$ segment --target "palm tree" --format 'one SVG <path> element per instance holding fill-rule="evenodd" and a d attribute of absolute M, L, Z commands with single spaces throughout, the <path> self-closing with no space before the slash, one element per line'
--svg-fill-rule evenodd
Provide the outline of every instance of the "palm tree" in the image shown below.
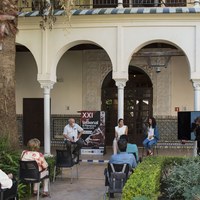
<path fill-rule="evenodd" d="M 15 49 L 15 39 L 17 31 L 17 0 L 1 0 L 0 3 L 0 137 L 4 136 L 8 136 L 11 145 L 18 146 L 18 137 L 16 117 L 16 111 L 15 88 L 15 54 L 16 56 Z"/>

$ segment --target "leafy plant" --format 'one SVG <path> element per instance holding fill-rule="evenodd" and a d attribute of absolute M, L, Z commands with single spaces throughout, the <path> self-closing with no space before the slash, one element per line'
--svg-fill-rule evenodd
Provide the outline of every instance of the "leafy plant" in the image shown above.
<path fill-rule="evenodd" d="M 166 181 L 166 191 L 168 197 L 169 195 L 169 199 L 182 200 L 182 199 L 189 200 L 195 200 L 200 199 L 200 172 L 199 168 L 200 164 L 200 158 L 198 157 L 191 157 L 193 158 L 188 158 L 183 161 L 181 165 L 176 165 L 172 168 L 170 173 Z"/>
<path fill-rule="evenodd" d="M 145 159 L 144 160 L 144 161 L 138 165 L 134 172 L 130 177 L 126 183 L 124 188 L 123 189 L 123 195 L 122 193 L 123 200 L 128 200 L 132 199 L 134 200 L 138 198 L 146 198 L 150 200 L 156 200 L 160 194 L 160 181 L 165 168 L 172 165 L 176 162 L 177 163 L 181 163 L 183 159 L 184 158 L 174 157 L 149 157 Z"/>
<path fill-rule="evenodd" d="M 45 156 L 45 160 L 47 161 L 49 168 L 50 179 L 52 182 L 54 173 L 55 161 L 55 156 L 50 156 L 52 155 L 48 156 Z"/>
<path fill-rule="evenodd" d="M 137 196 L 139 197 L 135 197 L 131 200 L 150 200 L 148 197 L 144 196 Z"/>
<path fill-rule="evenodd" d="M 24 183 L 19 183 L 18 186 L 18 198 L 20 199 L 24 199 L 22 198 L 26 197 L 30 196 L 30 185 L 22 184 Z"/>

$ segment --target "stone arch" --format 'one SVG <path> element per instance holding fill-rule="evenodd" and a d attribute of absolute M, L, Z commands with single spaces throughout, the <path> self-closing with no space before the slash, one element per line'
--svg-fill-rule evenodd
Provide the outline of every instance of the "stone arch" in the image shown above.
<path fill-rule="evenodd" d="M 152 107 L 153 93 L 152 82 L 148 74 L 141 68 L 130 64 L 129 69 L 129 78 L 124 89 L 124 116 L 125 122 L 129 129 L 129 141 L 133 142 L 141 146 L 143 138 L 143 134 L 142 123 L 148 116 L 152 114 Z M 112 78 L 112 72 L 110 71 L 105 77 L 102 84 L 101 91 L 102 110 L 105 110 L 107 115 L 106 128 L 106 145 L 112 145 L 114 135 L 113 131 L 113 127 L 116 126 L 117 116 L 117 88 L 115 82 Z"/>
<path fill-rule="evenodd" d="M 63 46 L 58 50 L 56 55 L 55 58 L 54 62 L 52 66 L 52 74 L 56 74 L 56 72 L 57 66 L 59 61 L 66 51 L 67 51 L 71 48 L 78 45 L 83 44 L 92 44 L 97 46 L 101 48 L 105 51 L 109 58 L 112 66 L 113 66 L 113 62 L 112 61 L 111 56 L 107 50 L 101 45 L 96 42 L 89 40 L 75 40 L 73 41 L 72 41 L 68 43 Z"/>
<path fill-rule="evenodd" d="M 144 47 L 150 44 L 156 43 L 160 43 L 167 44 L 171 45 L 182 51 L 185 56 L 187 61 L 187 65 L 189 66 L 190 74 L 192 70 L 191 60 L 188 58 L 190 58 L 189 53 L 189 51 L 187 50 L 182 46 L 176 43 L 169 40 L 163 39 L 158 39 L 156 40 L 149 40 L 145 41 L 139 45 L 132 51 L 128 57 L 127 62 L 126 60 L 126 65 L 124 66 L 129 66 L 130 61 L 131 63 L 132 57 L 132 56 Z"/>
<path fill-rule="evenodd" d="M 37 60 L 36 56 L 29 45 L 25 43 L 27 42 L 23 41 L 18 42 L 17 40 L 16 45 L 16 46 L 19 45 L 23 46 L 27 49 L 28 49 L 31 54 L 33 57 L 36 64 L 37 70 L 37 75 L 39 71 L 39 66 L 38 68 L 39 64 L 39 60 Z"/>

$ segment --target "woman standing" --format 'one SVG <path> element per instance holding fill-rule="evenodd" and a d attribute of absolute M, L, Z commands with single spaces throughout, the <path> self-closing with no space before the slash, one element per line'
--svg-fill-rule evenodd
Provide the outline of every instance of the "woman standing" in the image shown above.
<path fill-rule="evenodd" d="M 121 117 L 118 121 L 118 126 L 115 127 L 115 137 L 113 141 L 113 154 L 117 154 L 118 148 L 117 141 L 118 143 L 119 138 L 123 135 L 128 135 L 128 128 L 125 124 L 124 126 L 124 121 Z"/>
<path fill-rule="evenodd" d="M 152 148 L 153 146 L 157 144 L 157 142 L 159 139 L 159 135 L 158 130 L 156 125 L 156 121 L 154 117 L 149 117 L 148 122 L 147 133 L 147 137 L 143 142 L 143 144 L 145 148 L 147 151 L 147 155 L 153 155 Z"/>

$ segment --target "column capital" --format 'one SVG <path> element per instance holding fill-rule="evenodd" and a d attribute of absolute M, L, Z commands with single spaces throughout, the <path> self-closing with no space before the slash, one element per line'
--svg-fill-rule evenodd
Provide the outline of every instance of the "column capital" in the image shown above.
<path fill-rule="evenodd" d="M 41 88 L 46 89 L 50 89 L 48 90 L 52 89 L 55 82 L 48 80 L 39 80 Z"/>
<path fill-rule="evenodd" d="M 192 79 L 194 89 L 196 90 L 200 90 L 200 79 Z"/>
<path fill-rule="evenodd" d="M 115 83 L 118 88 L 123 89 L 126 85 L 127 80 L 125 79 L 115 79 L 115 82 L 117 83 Z"/>

